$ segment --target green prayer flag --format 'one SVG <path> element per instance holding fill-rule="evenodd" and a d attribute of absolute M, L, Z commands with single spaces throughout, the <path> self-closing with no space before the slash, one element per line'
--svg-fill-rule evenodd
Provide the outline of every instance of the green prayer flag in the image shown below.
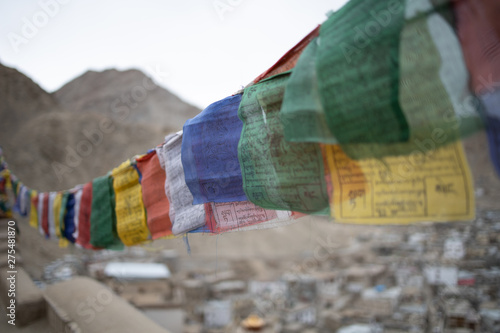
<path fill-rule="evenodd" d="M 246 88 L 239 108 L 238 114 L 243 123 L 243 127 L 238 147 L 238 156 L 242 171 L 243 187 L 248 199 L 255 204 L 267 209 L 300 211 L 306 213 L 316 213 L 327 214 L 329 210 L 328 198 L 324 176 L 324 166 L 320 148 L 318 144 L 308 143 L 292 143 L 285 140 L 279 114 L 286 84 L 289 78 L 289 72 L 262 81 L 255 85 Z"/>
<path fill-rule="evenodd" d="M 95 178 L 92 183 L 92 202 L 91 219 L 90 242 L 93 246 L 103 248 L 118 250 L 123 249 L 123 245 L 118 236 L 116 226 L 115 206 L 114 191 L 112 185 L 112 178 L 109 176 L 102 176 L 104 177 Z"/>
<path fill-rule="evenodd" d="M 400 53 L 400 102 L 411 129 L 410 139 L 408 143 L 380 144 L 351 144 L 341 145 L 344 152 L 354 159 L 373 158 L 382 158 L 386 156 L 392 156 L 425 153 L 457 140 L 482 128 L 482 124 L 478 109 L 479 104 L 468 88 L 468 74 L 463 59 L 459 42 L 452 28 L 446 19 L 451 11 L 451 7 L 445 6 L 440 8 L 438 13 L 433 8 L 408 19 L 401 34 Z"/>
<path fill-rule="evenodd" d="M 319 39 L 315 37 L 302 53 L 287 83 L 282 105 L 280 115 L 284 128 L 284 134 L 287 141 L 296 142 L 320 142 L 334 144 L 339 143 L 331 133 L 326 123 L 326 119 L 319 95 L 316 68 L 316 57 Z"/>
<path fill-rule="evenodd" d="M 12 190 L 15 198 L 16 197 L 18 196 L 18 188 L 19 180 L 17 179 L 13 179 L 11 176 L 11 180 Z"/>
<path fill-rule="evenodd" d="M 404 21 L 405 0 L 351 0 L 344 7 L 334 14 L 321 26 L 317 54 L 318 87 L 325 114 L 328 127 L 339 143 L 390 143 L 407 141 L 409 136 L 408 124 L 398 102 L 399 86 L 399 37 Z"/>

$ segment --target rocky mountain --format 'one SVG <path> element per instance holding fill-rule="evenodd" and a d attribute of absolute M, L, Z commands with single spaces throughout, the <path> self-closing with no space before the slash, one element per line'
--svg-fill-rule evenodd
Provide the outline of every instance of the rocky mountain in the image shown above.
<path fill-rule="evenodd" d="M 154 124 L 162 128 L 171 129 L 181 129 L 185 121 L 199 113 L 199 109 L 181 100 L 180 98 L 159 86 L 150 78 L 140 71 L 134 70 L 119 71 L 114 69 L 110 69 L 101 72 L 89 71 L 70 82 L 55 92 L 54 96 L 63 108 L 72 112 L 95 112 L 123 122 Z"/>
<path fill-rule="evenodd" d="M 27 120 L 50 111 L 61 111 L 55 97 L 45 91 L 29 78 L 15 69 L 0 64 L 0 141 L 5 148 L 13 142 L 9 139 L 19 128 L 20 124 Z"/>
<path fill-rule="evenodd" d="M 6 159 L 14 173 L 28 186 L 42 191 L 68 189 L 79 183 L 84 183 L 104 174 L 127 159 L 142 153 L 162 142 L 166 134 L 181 129 L 185 121 L 201 111 L 184 102 L 174 95 L 153 83 L 147 76 L 136 70 L 123 71 L 109 70 L 102 72 L 89 72 L 63 86 L 60 90 L 53 94 L 47 93 L 28 77 L 16 70 L 0 64 L 0 144 L 3 148 Z M 145 91 L 146 95 L 139 95 Z"/>

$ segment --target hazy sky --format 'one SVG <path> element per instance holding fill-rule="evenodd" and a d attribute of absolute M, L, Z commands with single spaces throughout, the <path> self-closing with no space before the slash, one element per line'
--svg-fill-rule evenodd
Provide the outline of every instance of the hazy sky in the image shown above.
<path fill-rule="evenodd" d="M 23 72 L 49 92 L 56 90 L 72 79 L 90 69 L 99 71 L 109 68 L 126 69 L 137 68 L 151 76 L 160 84 L 178 95 L 183 99 L 202 108 L 235 92 L 273 64 L 286 52 L 326 18 L 326 12 L 339 9 L 347 0 L 203 0 L 182 1 L 160 0 L 0 0 L 0 62 Z"/>

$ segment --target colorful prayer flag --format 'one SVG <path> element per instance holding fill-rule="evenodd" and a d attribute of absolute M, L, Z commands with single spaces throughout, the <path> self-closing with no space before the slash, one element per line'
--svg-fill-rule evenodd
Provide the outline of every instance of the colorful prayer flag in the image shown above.
<path fill-rule="evenodd" d="M 183 131 L 181 156 L 186 182 L 194 198 L 193 205 L 211 202 L 222 202 L 247 201 L 242 185 L 242 178 L 240 166 L 238 159 L 238 145 L 243 124 L 238 117 L 238 110 L 241 100 L 241 95 L 235 95 L 214 103 L 209 106 L 194 118 L 187 121 L 184 126 Z"/>
<path fill-rule="evenodd" d="M 181 153 L 182 139 L 183 135 L 181 131 L 169 137 L 167 142 L 160 148 L 164 161 L 166 176 L 166 183 L 165 188 L 167 197 L 170 204 L 170 210 L 169 215 L 172 222 L 172 231 L 174 235 L 179 235 L 196 229 L 205 225 L 205 208 L 203 204 L 199 205 L 193 205 L 193 197 L 186 183 L 181 158 Z"/>
<path fill-rule="evenodd" d="M 325 148 L 333 186 L 332 201 L 332 214 L 337 222 L 363 224 L 404 224 L 422 221 L 433 221 L 440 222 L 472 220 L 475 215 L 474 189 L 469 168 L 460 142 L 440 148 L 416 152 L 408 156 L 388 157 L 382 161 L 376 159 L 352 160 L 344 153 L 339 145 L 326 145 Z"/>
<path fill-rule="evenodd" d="M 239 117 L 244 122 L 238 150 L 243 179 L 243 187 L 248 200 L 261 207 L 274 210 L 289 210 L 307 213 L 319 213 L 323 214 L 328 212 L 328 199 L 324 177 L 323 161 L 319 145 L 312 143 L 292 143 L 285 140 L 279 114 L 285 88 L 289 75 L 285 73 L 265 80 L 253 86 L 246 88 L 239 109 Z"/>
<path fill-rule="evenodd" d="M 114 193 L 115 191 L 116 208 L 115 208 L 117 223 L 117 232 L 124 245 L 129 246 L 136 245 L 147 240 L 149 236 L 149 232 L 147 227 L 146 214 L 143 203 L 141 186 L 139 182 L 139 174 L 129 160 L 123 163 L 112 171 Z"/>
<path fill-rule="evenodd" d="M 404 22 L 405 0 L 351 0 L 342 8 L 330 16 L 320 29 L 320 42 L 317 52 L 317 61 L 318 85 L 321 101 L 324 108 L 327 124 L 332 134 L 341 144 L 358 143 L 390 143 L 407 141 L 409 136 L 409 128 L 399 103 L 399 53 L 400 35 Z"/>
<path fill-rule="evenodd" d="M 95 247 L 118 250 L 123 248 L 123 244 L 118 236 L 117 231 L 115 209 L 115 203 L 113 185 L 113 181 L 110 175 L 99 177 L 94 179 L 92 183 L 92 207 L 90 221 L 90 244 Z"/>
<path fill-rule="evenodd" d="M 138 159 L 137 160 L 137 166 L 142 176 L 141 181 L 143 200 L 147 215 L 147 224 L 153 240 L 172 235 L 172 225 L 169 214 L 170 204 L 164 190 L 164 186 L 166 179 L 166 175 L 160 164 L 158 156 L 154 149 L 153 151 Z"/>

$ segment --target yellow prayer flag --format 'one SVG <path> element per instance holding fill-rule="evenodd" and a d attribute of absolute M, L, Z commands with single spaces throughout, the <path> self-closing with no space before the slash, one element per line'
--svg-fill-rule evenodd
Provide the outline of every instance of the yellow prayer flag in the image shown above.
<path fill-rule="evenodd" d="M 60 225 L 61 221 L 60 220 L 60 212 L 62 204 L 63 193 L 62 192 L 58 192 L 55 197 L 54 200 L 53 207 L 54 213 L 54 217 L 55 233 L 59 240 L 59 248 L 63 248 L 67 247 L 69 243 L 67 239 L 63 238 L 61 234 Z"/>
<path fill-rule="evenodd" d="M 0 177 L 5 179 L 6 180 L 5 185 L 6 190 L 13 190 L 12 185 L 11 176 L 10 178 L 11 173 L 9 169 L 3 169 L 0 173 Z"/>
<path fill-rule="evenodd" d="M 438 149 L 423 152 L 415 151 L 407 156 L 387 157 L 382 160 L 372 159 L 352 160 L 344 153 L 339 145 L 329 145 L 325 147 L 333 188 L 331 199 L 332 216 L 339 222 L 363 224 L 405 224 L 422 221 L 432 221 L 441 222 L 471 220 L 475 215 L 475 203 L 470 171 L 461 143 L 457 142 Z"/>
<path fill-rule="evenodd" d="M 37 209 L 38 207 L 33 203 L 33 199 L 37 197 L 38 193 L 37 191 L 33 190 L 31 191 L 30 200 L 30 210 L 29 225 L 34 228 L 37 229 L 38 229 L 38 214 Z"/>
<path fill-rule="evenodd" d="M 128 246 L 136 245 L 147 240 L 149 236 L 149 231 L 147 227 L 146 213 L 142 199 L 142 190 L 139 181 L 139 175 L 129 160 L 123 163 L 112 171 L 113 181 L 113 186 L 115 193 L 116 206 L 115 206 L 117 225 L 117 229 L 118 235 L 123 243 Z"/>
<path fill-rule="evenodd" d="M 58 192 L 55 197 L 54 200 L 53 204 L 55 233 L 58 238 L 61 238 L 60 225 L 60 211 L 62 203 L 62 198 L 63 194 L 60 192 Z"/>
<path fill-rule="evenodd" d="M 16 189 L 15 193 L 19 193 L 21 188 L 21 184 L 22 186 L 21 182 L 17 182 Z"/>

